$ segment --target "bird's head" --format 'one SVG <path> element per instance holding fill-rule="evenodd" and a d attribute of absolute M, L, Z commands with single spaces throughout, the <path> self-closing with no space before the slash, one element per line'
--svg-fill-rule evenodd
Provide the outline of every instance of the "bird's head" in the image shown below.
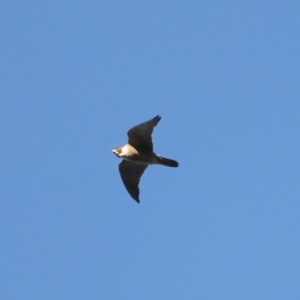
<path fill-rule="evenodd" d="M 121 157 L 120 156 L 122 152 L 122 147 L 118 147 L 114 149 L 113 148 L 112 153 L 114 153 L 117 157 Z"/>

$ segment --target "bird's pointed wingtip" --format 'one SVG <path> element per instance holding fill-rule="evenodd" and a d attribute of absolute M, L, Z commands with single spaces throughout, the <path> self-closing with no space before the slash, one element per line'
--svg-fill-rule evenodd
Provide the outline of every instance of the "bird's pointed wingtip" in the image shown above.
<path fill-rule="evenodd" d="M 161 116 L 159 115 L 158 115 L 152 119 L 156 121 L 156 125 L 161 119 Z"/>

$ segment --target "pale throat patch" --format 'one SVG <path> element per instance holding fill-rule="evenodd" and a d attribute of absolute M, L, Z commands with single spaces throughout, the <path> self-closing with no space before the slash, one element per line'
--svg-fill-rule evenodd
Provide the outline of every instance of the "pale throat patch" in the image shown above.
<path fill-rule="evenodd" d="M 128 146 L 127 145 L 122 148 L 122 153 L 121 151 L 120 156 L 127 156 L 128 152 Z"/>

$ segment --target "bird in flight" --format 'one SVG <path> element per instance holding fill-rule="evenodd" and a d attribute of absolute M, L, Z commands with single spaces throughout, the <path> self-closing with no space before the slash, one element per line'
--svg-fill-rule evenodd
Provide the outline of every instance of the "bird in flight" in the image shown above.
<path fill-rule="evenodd" d="M 139 195 L 139 182 L 142 175 L 148 166 L 152 164 L 157 164 L 172 167 L 178 167 L 179 165 L 177 161 L 163 157 L 153 152 L 153 144 L 151 135 L 155 126 L 157 125 L 161 118 L 159 115 L 151 119 L 132 128 L 127 132 L 128 138 L 128 143 L 123 146 L 118 147 L 112 150 L 115 155 L 122 159 L 121 163 L 119 165 L 119 172 L 126 189 L 132 198 L 139 203 L 140 202 Z"/>

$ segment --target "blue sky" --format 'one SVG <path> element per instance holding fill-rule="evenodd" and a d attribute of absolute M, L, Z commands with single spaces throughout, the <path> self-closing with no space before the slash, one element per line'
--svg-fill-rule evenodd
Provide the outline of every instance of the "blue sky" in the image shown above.
<path fill-rule="evenodd" d="M 300 299 L 300 220 L 299 216 L 300 144 L 300 5 L 298 1 L 150 1 L 1 1 L 0 8 L 1 67 L 0 112 L 0 286 L 0 299 L 26 299 L 174 299 Z M 141 179 L 141 202 L 139 206 L 127 193 L 118 174 L 118 159 L 110 151 L 127 141 L 126 133 L 129 128 L 158 114 L 163 117 L 153 134 L 156 153 L 178 160 L 181 165 L 177 169 L 155 166 L 149 167 Z"/>

